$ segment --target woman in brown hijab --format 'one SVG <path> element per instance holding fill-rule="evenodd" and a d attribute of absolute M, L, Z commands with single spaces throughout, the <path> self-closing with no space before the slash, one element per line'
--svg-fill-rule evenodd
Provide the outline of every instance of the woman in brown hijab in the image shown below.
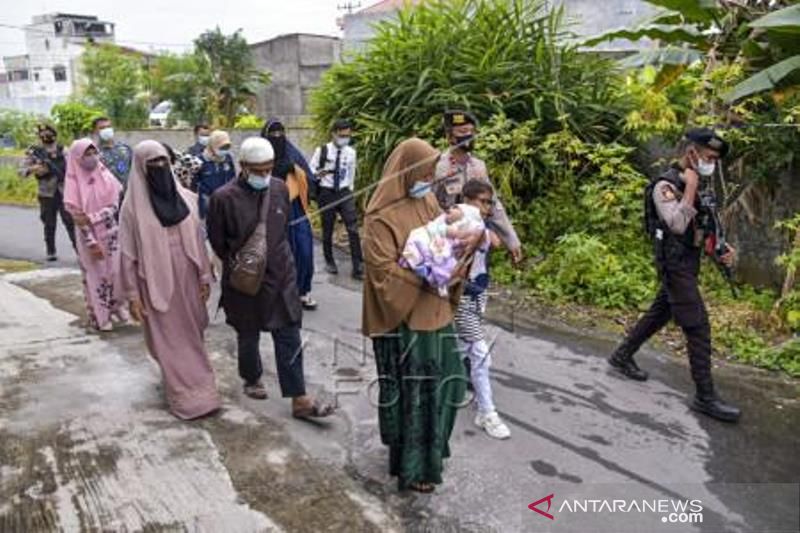
<path fill-rule="evenodd" d="M 460 291 L 454 289 L 451 299 L 443 299 L 412 272 L 399 266 L 398 260 L 411 230 L 432 221 L 441 211 L 430 187 L 439 153 L 425 141 L 413 138 L 399 144 L 386 162 L 381 181 L 366 209 L 364 247 L 366 270 L 363 304 L 363 333 L 372 338 L 379 377 L 379 421 L 382 442 L 390 447 L 390 473 L 398 477 L 399 488 L 431 493 L 440 482 L 444 459 L 450 455 L 448 441 L 454 425 L 457 410 L 463 400 L 466 383 L 465 370 L 457 349 L 452 322 Z"/>

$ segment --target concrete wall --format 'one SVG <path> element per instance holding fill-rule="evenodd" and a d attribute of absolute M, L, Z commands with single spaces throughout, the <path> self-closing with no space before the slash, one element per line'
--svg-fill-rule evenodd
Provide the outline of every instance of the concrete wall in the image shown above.
<path fill-rule="evenodd" d="M 143 129 L 141 130 L 117 130 L 115 135 L 118 140 L 134 146 L 142 141 L 151 139 L 168 144 L 177 150 L 183 150 L 194 143 L 193 129 Z M 312 130 L 287 121 L 287 135 L 291 141 L 299 147 L 309 158 L 314 148 L 311 137 Z M 253 136 L 260 136 L 260 130 L 228 130 L 233 144 L 234 157 L 244 139 Z"/>
<path fill-rule="evenodd" d="M 352 54 L 364 50 L 375 32 L 374 26 L 383 21 L 393 21 L 397 15 L 397 11 L 386 11 L 388 12 L 366 13 L 358 13 L 348 14 L 343 17 L 343 28 L 344 32 L 343 45 L 343 52 L 346 54 Z"/>
<path fill-rule="evenodd" d="M 604 0 L 601 8 L 598 0 L 550 0 L 551 5 L 564 7 L 568 21 L 574 24 L 569 29 L 581 37 L 589 37 L 601 34 L 612 30 L 625 29 L 632 29 L 653 16 L 658 12 L 656 8 L 642 0 Z M 654 47 L 655 43 L 648 40 L 642 40 L 635 43 L 624 40 L 616 40 L 611 42 L 599 44 L 595 49 L 603 51 L 634 51 Z"/>
<path fill-rule="evenodd" d="M 755 286 L 764 287 L 780 288 L 784 280 L 785 273 L 783 269 L 775 264 L 775 259 L 787 250 L 791 244 L 787 236 L 774 228 L 776 222 L 790 218 L 800 210 L 800 168 L 779 177 L 777 185 L 771 190 L 762 190 L 763 200 L 753 205 L 757 218 L 756 222 L 750 222 L 742 213 L 730 222 L 729 239 L 737 247 L 739 259 L 736 268 L 737 277 Z"/>
<path fill-rule="evenodd" d="M 251 45 L 256 66 L 272 72 L 272 83 L 264 89 L 258 97 L 256 111 L 261 117 L 277 116 L 283 119 L 291 119 L 309 114 L 308 101 L 309 92 L 319 83 L 322 74 L 339 60 L 341 44 L 339 38 L 302 34 L 291 34 Z"/>

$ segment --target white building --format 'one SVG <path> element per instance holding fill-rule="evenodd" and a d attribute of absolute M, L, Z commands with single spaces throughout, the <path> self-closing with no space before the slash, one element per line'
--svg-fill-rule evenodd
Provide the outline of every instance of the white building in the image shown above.
<path fill-rule="evenodd" d="M 4 86 L 0 91 L 0 107 L 47 114 L 53 105 L 64 101 L 79 89 L 80 57 L 87 43 L 114 43 L 114 24 L 100 20 L 94 16 L 57 13 L 34 16 L 32 22 L 24 27 L 26 54 L 3 57 L 7 80 L 0 82 Z"/>
<path fill-rule="evenodd" d="M 657 11 L 653 6 L 641 0 L 548 0 L 545 4 L 547 8 L 563 7 L 570 30 L 580 37 L 590 37 L 613 30 L 625 28 L 633 28 L 655 15 Z M 420 0 L 381 0 L 359 11 L 343 16 L 340 23 L 343 31 L 343 52 L 356 52 L 362 50 L 375 33 L 374 26 L 381 22 L 394 20 L 399 10 L 410 4 L 415 5 Z M 629 53 L 654 46 L 651 41 L 641 41 L 634 43 L 623 40 L 616 40 L 612 42 L 600 44 L 595 50 L 617 53 Z"/>

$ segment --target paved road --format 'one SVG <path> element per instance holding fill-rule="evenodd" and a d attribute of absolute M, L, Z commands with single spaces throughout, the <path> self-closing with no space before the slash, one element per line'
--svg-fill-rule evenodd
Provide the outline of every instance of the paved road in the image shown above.
<path fill-rule="evenodd" d="M 287 404 L 279 399 L 269 341 L 263 343 L 271 399 L 262 403 L 243 398 L 236 373 L 233 336 L 219 315 L 214 318 L 207 341 L 226 405 L 219 417 L 185 424 L 165 414 L 155 366 L 147 359 L 139 330 L 131 328 L 103 336 L 87 335 L 80 327 L 80 280 L 74 270 L 55 270 L 3 277 L 0 289 L 0 531 L 14 531 L 19 524 L 33 524 L 42 530 L 159 530 L 256 531 L 365 531 L 369 530 L 614 532 L 663 531 L 798 531 L 800 409 L 797 382 L 726 363 L 714 369 L 724 396 L 741 404 L 746 413 L 738 426 L 723 425 L 691 413 L 684 404 L 691 387 L 685 362 L 649 349 L 639 359 L 654 377 L 645 384 L 626 381 L 609 372 L 603 358 L 612 348 L 612 342 L 532 325 L 528 329 L 489 327 L 495 342 L 494 385 L 498 407 L 513 429 L 510 441 L 493 441 L 472 427 L 472 408 L 462 410 L 452 441 L 453 456 L 447 463 L 444 483 L 433 496 L 401 495 L 386 472 L 386 451 L 379 441 L 373 395 L 374 366 L 368 345 L 359 334 L 361 299 L 358 287 L 345 278 L 316 274 L 314 292 L 321 309 L 305 316 L 306 369 L 314 390 L 338 395 L 342 410 L 332 423 L 313 425 L 287 420 Z M 35 260 L 40 252 L 21 243 L 41 240 L 34 212 L 0 207 L 0 228 L 18 228 L 0 233 L 0 254 Z M 528 509 L 529 504 L 553 494 L 552 499 L 534 506 L 554 519 Z"/>

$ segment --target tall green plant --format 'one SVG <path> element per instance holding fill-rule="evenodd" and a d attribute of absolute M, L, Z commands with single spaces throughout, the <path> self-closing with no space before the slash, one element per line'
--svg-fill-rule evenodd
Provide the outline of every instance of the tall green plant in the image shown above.
<path fill-rule="evenodd" d="M 217 115 L 220 126 L 231 127 L 234 123 L 236 116 L 243 113 L 248 105 L 252 108 L 258 88 L 270 82 L 272 76 L 268 71 L 260 70 L 255 66 L 251 51 L 240 30 L 227 36 L 218 28 L 206 31 L 195 40 L 195 60 L 197 64 L 197 71 L 194 75 L 194 82 L 199 84 L 202 89 L 213 95 L 209 106 Z"/>
<path fill-rule="evenodd" d="M 82 57 L 83 72 L 85 79 L 83 94 L 88 104 L 102 109 L 120 127 L 140 127 L 146 125 L 148 113 L 148 100 L 144 86 L 145 77 L 141 57 L 130 53 L 112 44 L 88 46 Z"/>
<path fill-rule="evenodd" d="M 325 137 L 334 119 L 343 116 L 354 119 L 361 152 L 361 178 L 370 181 L 375 180 L 387 155 L 402 138 L 415 134 L 432 140 L 441 136 L 441 112 L 450 107 L 468 108 L 484 121 L 499 113 L 518 123 L 533 121 L 531 134 L 540 137 L 567 127 L 589 140 L 606 140 L 617 136 L 621 103 L 614 98 L 611 86 L 613 76 L 611 64 L 599 58 L 580 54 L 575 46 L 566 43 L 561 10 L 549 11 L 543 0 L 455 0 L 446 2 L 428 2 L 401 10 L 396 21 L 381 23 L 366 51 L 332 68 L 312 96 L 315 126 L 320 136 Z"/>

